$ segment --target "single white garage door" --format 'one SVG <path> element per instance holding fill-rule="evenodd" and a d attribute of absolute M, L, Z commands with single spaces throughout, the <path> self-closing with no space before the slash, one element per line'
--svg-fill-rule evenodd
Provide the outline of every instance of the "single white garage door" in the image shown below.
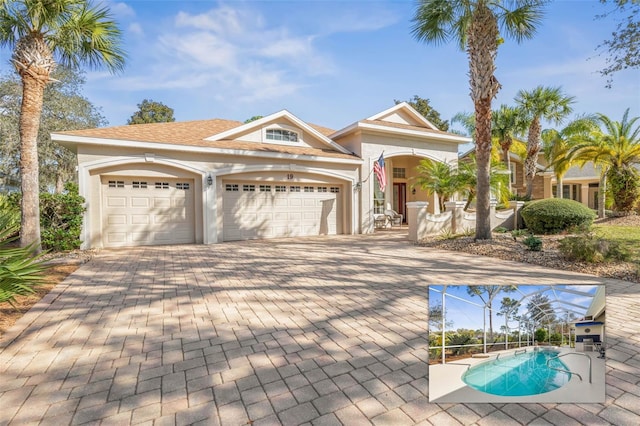
<path fill-rule="evenodd" d="M 194 188 L 193 180 L 149 177 L 131 178 L 102 176 L 103 205 L 102 212 L 103 246 L 108 247 L 192 243 L 195 241 Z"/>
<path fill-rule="evenodd" d="M 342 234 L 342 186 L 331 184 L 302 184 L 268 183 L 224 182 L 223 187 L 223 201 L 224 211 L 223 228 L 225 241 L 266 238 L 336 234 Z"/>

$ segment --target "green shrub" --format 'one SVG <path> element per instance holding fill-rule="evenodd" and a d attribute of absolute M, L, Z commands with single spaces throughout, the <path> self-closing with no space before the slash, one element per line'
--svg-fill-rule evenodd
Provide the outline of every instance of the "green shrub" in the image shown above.
<path fill-rule="evenodd" d="M 598 237 L 592 233 L 587 233 L 582 235 L 567 237 L 559 241 L 559 250 L 567 259 L 595 263 L 612 260 L 625 261 L 630 259 L 631 255 L 619 242 L 613 241 Z"/>
<path fill-rule="evenodd" d="M 509 230 L 507 228 L 499 226 L 494 229 L 493 232 L 500 233 L 505 233 Z"/>
<path fill-rule="evenodd" d="M 62 251 L 71 250 L 79 248 L 81 243 L 80 236 L 84 210 L 84 198 L 79 195 L 77 185 L 72 183 L 67 183 L 65 186 L 66 193 L 55 194 L 43 193 L 40 196 L 40 202 L 41 234 L 43 248 L 58 251 Z"/>
<path fill-rule="evenodd" d="M 0 303 L 7 302 L 13 305 L 16 296 L 29 294 L 34 292 L 33 288 L 41 283 L 42 279 L 42 274 L 45 268 L 42 259 L 34 255 L 32 247 L 20 248 L 22 247 L 14 247 L 13 243 L 17 238 L 16 234 L 19 227 L 15 220 L 10 209 L 0 210 Z"/>
<path fill-rule="evenodd" d="M 517 240 L 517 236 L 518 237 L 529 234 L 527 233 L 529 232 L 525 229 L 517 229 L 511 231 L 511 234 L 515 242 Z"/>
<path fill-rule="evenodd" d="M 583 204 L 572 200 L 552 198 L 531 202 L 522 209 L 521 213 L 527 228 L 532 232 L 538 234 L 548 234 L 557 233 L 572 228 L 588 229 L 591 225 L 596 216 L 594 212 Z"/>
<path fill-rule="evenodd" d="M 543 246 L 543 241 L 539 238 L 533 235 L 529 235 L 529 236 L 525 238 L 522 242 L 527 246 L 528 250 L 533 251 L 541 251 Z"/>
<path fill-rule="evenodd" d="M 543 329 L 544 328 L 540 328 L 535 331 L 534 335 L 537 342 L 543 342 L 546 340 L 547 336 L 547 330 Z"/>

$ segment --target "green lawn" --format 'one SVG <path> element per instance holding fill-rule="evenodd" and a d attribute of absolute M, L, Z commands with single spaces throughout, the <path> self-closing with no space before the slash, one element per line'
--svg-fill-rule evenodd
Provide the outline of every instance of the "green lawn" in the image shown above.
<path fill-rule="evenodd" d="M 631 261 L 638 263 L 640 263 L 640 227 L 636 226 L 622 226 L 600 225 L 594 225 L 594 230 L 596 231 L 597 235 L 613 241 L 617 241 L 625 247 L 632 253 L 632 257 Z"/>

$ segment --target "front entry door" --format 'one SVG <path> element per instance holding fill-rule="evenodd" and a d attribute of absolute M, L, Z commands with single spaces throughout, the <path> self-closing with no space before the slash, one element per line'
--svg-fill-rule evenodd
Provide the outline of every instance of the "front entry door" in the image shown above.
<path fill-rule="evenodd" d="M 403 215 L 403 221 L 407 222 L 406 221 L 407 216 L 406 213 L 406 183 L 393 183 L 393 209 L 398 213 Z"/>

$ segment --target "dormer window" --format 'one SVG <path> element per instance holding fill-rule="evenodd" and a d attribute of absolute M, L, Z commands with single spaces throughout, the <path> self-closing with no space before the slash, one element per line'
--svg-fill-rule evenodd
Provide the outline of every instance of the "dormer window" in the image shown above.
<path fill-rule="evenodd" d="M 288 130 L 280 129 L 266 129 L 266 140 L 279 141 L 294 142 L 298 142 L 298 133 Z"/>

